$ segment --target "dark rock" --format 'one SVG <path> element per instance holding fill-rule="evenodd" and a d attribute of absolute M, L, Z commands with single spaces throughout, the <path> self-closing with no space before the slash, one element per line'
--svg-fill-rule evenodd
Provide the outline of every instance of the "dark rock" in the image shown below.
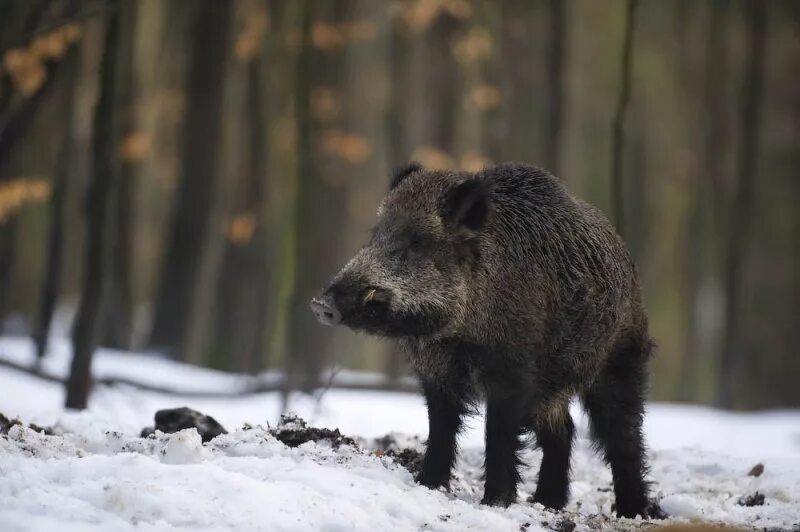
<path fill-rule="evenodd" d="M 411 473 L 416 476 L 422 469 L 423 454 L 418 450 L 413 448 L 401 447 L 394 436 L 390 433 L 382 437 L 374 439 L 372 446 L 377 449 L 376 453 L 380 456 L 389 456 L 396 462 L 405 468 Z"/>
<path fill-rule="evenodd" d="M 7 434 L 11 427 L 18 424 L 21 424 L 21 420 L 17 419 L 12 420 L 8 418 L 1 413 L 0 414 L 0 434 Z"/>
<path fill-rule="evenodd" d="M 751 469 L 748 473 L 748 476 L 758 477 L 762 474 L 763 474 L 765 468 L 763 464 L 759 463 L 754 466 Z"/>
<path fill-rule="evenodd" d="M 740 497 L 737 502 L 738 505 L 747 507 L 760 506 L 764 505 L 765 501 L 765 495 L 757 491 L 755 493 L 748 495 Z"/>
<path fill-rule="evenodd" d="M 405 468 L 413 475 L 417 474 L 422 470 L 423 454 L 416 450 L 409 448 L 403 449 L 388 449 L 383 453 L 391 458 Z"/>
<path fill-rule="evenodd" d="M 186 407 L 181 408 L 158 410 L 155 415 L 155 425 L 154 429 L 150 427 L 144 428 L 141 433 L 141 437 L 147 437 L 156 430 L 166 433 L 174 433 L 184 429 L 195 428 L 200 435 L 203 442 L 207 442 L 221 434 L 227 434 L 227 431 L 212 417 Z"/>
<path fill-rule="evenodd" d="M 0 434 L 7 434 L 10 429 L 15 425 L 26 426 L 20 419 L 10 419 L 1 413 L 0 414 Z M 52 427 L 43 427 L 32 423 L 27 425 L 31 430 L 48 435 L 53 435 L 54 433 Z"/>
<path fill-rule="evenodd" d="M 32 423 L 28 425 L 30 429 L 40 433 L 44 433 L 46 435 L 54 435 L 53 427 L 49 427 L 45 426 L 43 427 L 33 423 Z"/>

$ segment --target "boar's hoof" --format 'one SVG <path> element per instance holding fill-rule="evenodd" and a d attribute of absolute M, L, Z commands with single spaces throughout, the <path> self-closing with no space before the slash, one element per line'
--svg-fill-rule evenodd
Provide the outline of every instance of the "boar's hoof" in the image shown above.
<path fill-rule="evenodd" d="M 645 518 L 650 519 L 656 519 L 661 520 L 669 518 L 669 516 L 660 506 L 657 501 L 650 501 L 645 511 Z"/>
<path fill-rule="evenodd" d="M 415 481 L 419 484 L 433 490 L 440 488 L 449 489 L 449 477 L 438 476 L 428 473 L 423 470 L 415 476 Z"/>
<path fill-rule="evenodd" d="M 528 502 L 538 503 L 547 508 L 555 510 L 562 510 L 566 504 L 566 494 L 561 495 L 551 493 L 541 492 L 537 489 L 535 495 L 529 498 Z"/>
<path fill-rule="evenodd" d="M 633 518 L 637 516 L 641 516 L 645 519 L 655 519 L 659 520 L 666 519 L 669 517 L 667 513 L 662 510 L 658 502 L 650 499 L 642 509 L 634 510 L 631 508 L 626 508 L 620 509 L 617 505 L 612 506 L 612 510 L 615 511 L 618 517 Z"/>
<path fill-rule="evenodd" d="M 507 493 L 491 494 L 485 494 L 482 500 L 481 499 L 481 504 L 491 506 L 507 508 L 508 506 L 516 501 L 516 493 L 508 492 Z"/>

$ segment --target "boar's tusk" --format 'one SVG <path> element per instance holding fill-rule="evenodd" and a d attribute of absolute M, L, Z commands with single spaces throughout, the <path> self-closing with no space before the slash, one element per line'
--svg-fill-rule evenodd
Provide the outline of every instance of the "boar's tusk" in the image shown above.
<path fill-rule="evenodd" d="M 374 289 L 370 289 L 365 296 L 363 300 L 364 304 L 368 303 L 373 300 L 376 290 Z"/>

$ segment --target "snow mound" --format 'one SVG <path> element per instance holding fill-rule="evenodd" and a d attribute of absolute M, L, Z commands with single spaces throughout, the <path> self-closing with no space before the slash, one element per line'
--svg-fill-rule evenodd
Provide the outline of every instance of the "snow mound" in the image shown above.
<path fill-rule="evenodd" d="M 245 426 L 203 444 L 195 428 L 167 434 L 158 431 L 146 438 L 105 429 L 87 419 L 75 433 L 56 427 L 52 436 L 15 423 L 0 439 L 0 518 L 6 530 L 344 530 L 559 530 L 636 530 L 652 527 L 654 523 L 609 517 L 613 500 L 610 475 L 581 437 L 574 454 L 572 501 L 565 512 L 555 512 L 523 501 L 535 490 L 538 451 L 529 450 L 518 503 L 505 510 L 480 506 L 482 453 L 477 448 L 463 450 L 450 492 L 432 491 L 415 484 L 411 474 L 396 457 L 422 450 L 421 439 L 397 434 L 378 439 L 351 439 L 331 430 L 308 427 L 301 419 L 293 418 L 276 427 Z M 800 472 L 794 463 L 767 463 L 760 477 L 748 476 L 749 463 L 699 451 L 674 451 L 653 453 L 654 491 L 673 522 L 708 521 L 750 527 L 791 530 L 800 524 Z M 766 498 L 763 506 L 748 507 L 738 504 L 741 496 L 759 491 Z"/>
<path fill-rule="evenodd" d="M 424 401 L 416 394 L 332 389 L 318 396 L 292 395 L 288 404 L 305 419 L 278 424 L 283 400 L 277 392 L 225 398 L 168 395 L 121 386 L 96 386 L 86 412 L 65 412 L 63 386 L 0 366 L 0 413 L 48 428 L 52 436 L 20 424 L 0 423 L 0 530 L 5 531 L 348 530 L 635 530 L 652 528 L 656 522 L 610 518 L 613 499 L 610 471 L 590 448 L 586 417 L 576 404 L 571 411 L 577 425 L 570 500 L 565 512 L 554 512 L 524 501 L 535 491 L 540 451 L 528 450 L 517 503 L 506 509 L 481 507 L 484 423 L 480 416 L 469 419 L 459 440 L 460 454 L 450 492 L 427 490 L 412 481 L 428 429 Z M 800 411 L 732 413 L 697 406 L 649 404 L 644 428 L 649 446 L 653 492 L 674 524 L 701 522 L 721 523 L 753 529 L 800 530 Z M 96 375 L 131 375 L 151 383 L 186 391 L 238 389 L 244 378 L 165 360 L 150 355 L 99 350 L 95 358 Z M 187 406 L 212 416 L 230 431 L 204 444 L 195 429 L 140 438 L 141 428 L 152 425 L 156 410 Z M 0 338 L 0 359 L 31 365 L 35 358 L 28 340 Z M 54 351 L 42 362 L 45 373 L 63 375 L 69 362 L 68 344 L 56 341 Z"/>

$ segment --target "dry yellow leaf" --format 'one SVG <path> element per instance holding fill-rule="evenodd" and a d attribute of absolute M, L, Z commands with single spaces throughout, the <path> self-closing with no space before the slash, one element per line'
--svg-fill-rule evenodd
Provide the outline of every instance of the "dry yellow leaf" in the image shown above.
<path fill-rule="evenodd" d="M 457 167 L 456 162 L 453 157 L 448 154 L 444 151 L 434 146 L 422 146 L 414 150 L 411 158 L 419 162 L 425 167 L 433 169 L 451 169 Z"/>
<path fill-rule="evenodd" d="M 10 49 L 5 53 L 3 59 L 4 65 L 10 76 L 15 87 L 25 96 L 31 96 L 39 89 L 46 79 L 46 70 L 39 56 L 24 48 Z"/>
<path fill-rule="evenodd" d="M 499 105 L 501 98 L 500 91 L 494 86 L 487 84 L 482 84 L 473 88 L 469 93 L 469 103 L 481 110 L 486 110 L 494 108 Z"/>
<path fill-rule="evenodd" d="M 227 238 L 234 244 L 240 246 L 246 245 L 251 241 L 257 225 L 257 218 L 255 214 L 251 212 L 246 212 L 236 215 L 229 223 L 227 229 Z"/>
<path fill-rule="evenodd" d="M 72 23 L 64 26 L 62 29 L 66 41 L 71 44 L 77 42 L 80 38 L 82 34 L 82 29 L 80 25 L 76 23 Z"/>
<path fill-rule="evenodd" d="M 378 29 L 376 22 L 366 19 L 362 19 L 344 23 L 340 26 L 341 32 L 344 36 L 346 40 L 353 42 L 373 39 L 377 35 Z"/>
<path fill-rule="evenodd" d="M 151 145 L 151 138 L 147 133 L 141 132 L 133 132 L 128 134 L 121 140 L 119 152 L 123 161 L 130 162 L 134 162 L 142 160 L 150 153 Z"/>
<path fill-rule="evenodd" d="M 343 46 L 345 43 L 345 39 L 341 31 L 334 26 L 324 22 L 317 22 L 313 25 L 311 35 L 312 43 L 316 48 L 327 51 Z"/>
<path fill-rule="evenodd" d="M 259 3 L 251 3 L 242 11 L 239 24 L 241 26 L 236 36 L 234 47 L 235 56 L 242 61 L 249 61 L 257 56 L 267 30 L 269 21 L 267 13 L 263 5 Z"/>
<path fill-rule="evenodd" d="M 413 0 L 401 4 L 397 11 L 411 29 L 419 32 L 427 30 L 434 21 L 440 14 L 445 13 L 455 18 L 462 19 L 470 17 L 472 13 L 472 8 L 470 3 L 466 0 Z"/>
<path fill-rule="evenodd" d="M 33 41 L 30 46 L 30 52 L 43 59 L 55 59 L 63 57 L 68 47 L 68 43 L 63 32 L 59 30 L 46 35 L 40 36 Z"/>
<path fill-rule="evenodd" d="M 452 49 L 453 53 L 458 61 L 462 63 L 469 63 L 487 59 L 491 56 L 493 45 L 492 36 L 486 28 L 478 27 L 472 29 L 465 35 L 454 43 Z"/>
<path fill-rule="evenodd" d="M 45 178 L 34 177 L 36 178 L 14 178 L 0 184 L 0 224 L 17 212 L 27 203 L 43 202 L 49 200 L 52 192 L 51 185 Z"/>
<path fill-rule="evenodd" d="M 339 93 L 331 87 L 317 87 L 311 90 L 310 99 L 310 108 L 312 117 L 319 122 L 326 124 L 333 122 L 339 117 L 341 109 L 341 99 Z"/>
<path fill-rule="evenodd" d="M 367 140 L 361 136 L 339 130 L 330 130 L 322 133 L 322 141 L 323 149 L 328 153 L 353 164 L 363 163 L 369 156 L 371 152 L 371 148 Z"/>
<path fill-rule="evenodd" d="M 460 160 L 460 169 L 471 172 L 478 172 L 490 165 L 491 161 L 487 158 L 479 153 L 475 152 L 467 152 L 462 154 Z"/>

